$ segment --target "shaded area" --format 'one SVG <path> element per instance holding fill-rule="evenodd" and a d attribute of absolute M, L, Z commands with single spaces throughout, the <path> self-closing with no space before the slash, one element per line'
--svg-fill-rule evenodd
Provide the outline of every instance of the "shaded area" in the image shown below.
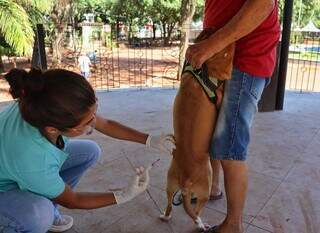
<path fill-rule="evenodd" d="M 313 233 L 320 224 L 320 167 L 320 127 L 317 123 L 320 116 L 320 94 L 287 92 L 283 111 L 257 114 L 253 125 L 251 143 L 248 156 L 249 172 L 249 190 L 245 210 L 244 220 L 247 233 L 266 233 L 270 232 L 285 233 Z M 100 162 L 84 176 L 76 190 L 81 191 L 103 191 L 124 186 L 131 178 L 134 166 L 143 165 L 145 166 L 159 158 L 161 159 L 151 171 L 151 184 L 147 191 L 127 204 L 94 210 L 62 210 L 75 218 L 75 226 L 67 233 L 107 232 L 112 233 L 143 233 L 147 232 L 164 233 L 190 233 L 196 232 L 193 225 L 181 206 L 174 208 L 172 220 L 167 224 L 158 219 L 160 212 L 165 208 L 166 202 L 165 185 L 166 173 L 170 163 L 170 158 L 159 154 L 155 151 L 148 150 L 142 145 L 115 140 L 96 132 L 87 138 L 94 139 L 102 148 L 103 153 Z M 142 91 L 114 91 L 98 93 L 100 109 L 99 113 L 113 119 L 150 133 L 172 132 L 172 106 L 176 90 L 154 90 L 150 89 Z M 226 211 L 226 202 L 225 197 L 221 201 L 207 203 L 202 216 L 204 221 L 213 224 L 217 224 L 224 218 Z"/>

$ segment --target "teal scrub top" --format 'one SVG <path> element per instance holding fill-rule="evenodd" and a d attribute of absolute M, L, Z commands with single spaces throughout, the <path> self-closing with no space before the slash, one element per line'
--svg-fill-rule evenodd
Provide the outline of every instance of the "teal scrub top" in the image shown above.
<path fill-rule="evenodd" d="M 65 184 L 59 174 L 60 169 L 67 157 L 67 153 L 59 149 L 51 143 L 40 133 L 38 129 L 34 127 L 25 121 L 20 114 L 19 105 L 17 100 L 4 109 L 0 114 L 0 192 L 4 192 L 15 189 L 19 189 L 25 191 L 29 191 L 41 195 L 50 199 L 57 197 L 64 191 Z"/>

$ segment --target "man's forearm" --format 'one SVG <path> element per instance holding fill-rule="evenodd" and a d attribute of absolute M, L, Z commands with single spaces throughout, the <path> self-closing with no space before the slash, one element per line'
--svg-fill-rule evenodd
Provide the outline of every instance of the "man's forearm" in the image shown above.
<path fill-rule="evenodd" d="M 271 13 L 275 6 L 275 0 L 247 0 L 235 16 L 224 26 L 211 36 L 208 40 L 213 43 L 218 51 L 212 51 L 215 53 L 219 52 L 228 45 L 234 42 L 247 35 L 258 27 Z"/>

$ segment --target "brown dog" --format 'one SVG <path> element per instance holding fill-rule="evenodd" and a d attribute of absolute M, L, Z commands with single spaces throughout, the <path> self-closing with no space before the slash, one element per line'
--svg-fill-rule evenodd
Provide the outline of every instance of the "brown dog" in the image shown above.
<path fill-rule="evenodd" d="M 174 134 L 176 142 L 176 148 L 173 152 L 173 158 L 167 176 L 167 197 L 168 201 L 165 213 L 161 215 L 161 219 L 169 220 L 172 209 L 172 200 L 175 192 L 180 189 L 182 192 L 184 209 L 200 230 L 206 229 L 199 216 L 201 210 L 209 199 L 212 180 L 212 170 L 209 155 L 209 148 L 211 139 L 217 116 L 217 108 L 215 104 L 210 101 L 203 87 L 191 73 L 186 72 L 182 74 L 180 88 L 175 98 L 173 114 Z M 206 63 L 209 75 L 222 80 L 229 79 L 231 75 L 234 49 L 234 45 L 232 44 L 208 60 Z M 197 41 L 207 38 L 214 31 L 203 31 L 199 36 Z M 197 198 L 197 202 L 195 208 L 191 207 L 191 196 L 193 193 Z M 218 90 L 216 90 L 217 97 L 219 95 Z"/>

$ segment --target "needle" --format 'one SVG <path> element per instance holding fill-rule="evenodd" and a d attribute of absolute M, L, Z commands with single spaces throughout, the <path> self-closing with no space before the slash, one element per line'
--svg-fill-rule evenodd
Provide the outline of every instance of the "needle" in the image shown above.
<path fill-rule="evenodd" d="M 160 158 L 158 159 L 151 164 L 151 167 L 153 167 L 159 160 L 160 162 Z"/>

